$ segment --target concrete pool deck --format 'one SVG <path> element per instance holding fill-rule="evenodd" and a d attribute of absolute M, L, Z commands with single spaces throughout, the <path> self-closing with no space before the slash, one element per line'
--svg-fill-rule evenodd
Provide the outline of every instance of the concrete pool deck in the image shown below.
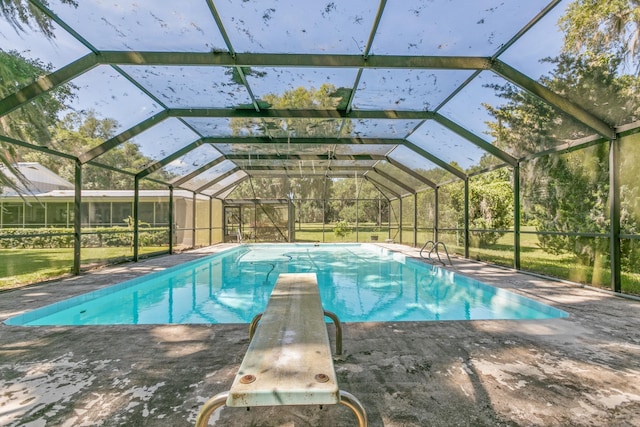
<path fill-rule="evenodd" d="M 461 259 L 454 259 L 453 270 L 567 311 L 569 318 L 544 320 L 365 323 L 344 324 L 344 356 L 334 362 L 340 387 L 358 397 L 368 412 L 370 426 L 406 427 L 423 426 L 640 426 L 640 302 Z M 228 389 L 248 346 L 247 325 L 168 325 L 53 327 L 19 327 L 0 324 L 0 426 L 192 426 L 200 407 L 210 396 Z M 218 246 L 106 268 L 74 277 L 0 293 L 0 321 L 29 310 L 206 255 L 229 245 Z M 212 416 L 220 426 L 356 426 L 355 416 L 340 405 L 327 407 L 225 408 Z M 416 257 L 419 250 L 402 245 L 382 245 Z"/>

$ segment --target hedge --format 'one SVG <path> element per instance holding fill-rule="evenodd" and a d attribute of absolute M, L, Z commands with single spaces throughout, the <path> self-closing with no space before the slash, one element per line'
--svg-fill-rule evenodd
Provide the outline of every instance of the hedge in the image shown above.
<path fill-rule="evenodd" d="M 74 246 L 73 228 L 5 228 L 0 230 L 0 249 L 28 249 L 51 248 L 69 248 Z M 82 247 L 120 247 L 133 246 L 133 229 L 121 227 L 106 227 L 102 228 L 83 229 L 81 239 Z M 165 227 L 145 227 L 139 231 L 139 246 L 162 246 L 168 244 L 169 230 Z"/>

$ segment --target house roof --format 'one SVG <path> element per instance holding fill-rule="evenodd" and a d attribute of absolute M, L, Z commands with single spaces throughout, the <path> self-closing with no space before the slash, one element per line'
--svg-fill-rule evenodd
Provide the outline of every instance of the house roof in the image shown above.
<path fill-rule="evenodd" d="M 15 181 L 21 189 L 21 193 L 28 194 L 38 194 L 53 190 L 73 190 L 75 185 L 64 179 L 39 163 L 33 162 L 19 162 L 14 165 L 15 169 L 26 178 L 27 182 L 26 188 L 8 169 L 4 168 L 4 173 Z M 8 188 L 3 188 L 2 195 L 9 195 L 17 194 L 16 191 Z"/>

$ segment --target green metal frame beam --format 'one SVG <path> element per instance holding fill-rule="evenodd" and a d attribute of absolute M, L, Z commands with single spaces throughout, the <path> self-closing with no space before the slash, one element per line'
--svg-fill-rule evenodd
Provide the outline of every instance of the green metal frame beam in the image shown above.
<path fill-rule="evenodd" d="M 296 137 L 290 138 L 283 137 L 272 138 L 265 136 L 256 136 L 242 137 L 228 136 L 226 137 L 204 137 L 203 140 L 206 143 L 217 144 L 288 144 L 286 145 L 301 144 L 333 145 L 370 144 L 381 145 L 400 145 L 406 141 L 402 138 L 363 138 L 359 137 L 345 138 L 318 137 L 300 138 Z"/>
<path fill-rule="evenodd" d="M 619 140 L 611 140 L 609 144 L 609 211 L 611 220 L 609 234 L 610 245 L 609 249 L 610 253 L 611 285 L 613 291 L 617 293 L 622 292 L 621 262 L 622 260 L 620 235 L 621 231 L 621 181 L 620 177 L 621 173 L 620 169 L 621 149 Z"/>
<path fill-rule="evenodd" d="M 615 139 L 616 135 L 614 127 L 603 120 L 587 111 L 565 98 L 547 88 L 519 71 L 499 60 L 495 60 L 492 64 L 491 69 L 497 74 L 520 87 L 537 96 L 549 104 L 555 107 L 594 130 L 605 138 L 610 139 Z"/>
<path fill-rule="evenodd" d="M 421 156 L 439 166 L 452 174 L 462 180 L 466 179 L 467 175 L 463 172 L 456 168 L 450 165 L 439 158 L 426 151 L 413 143 L 409 141 L 405 140 L 404 145 Z"/>
<path fill-rule="evenodd" d="M 100 64 L 97 55 L 90 53 L 50 74 L 39 78 L 35 82 L 0 100 L 0 117 L 5 115 L 38 97 L 50 91 Z"/>
<path fill-rule="evenodd" d="M 329 109 L 263 109 L 259 111 L 252 109 L 222 108 L 188 108 L 178 109 L 174 108 L 168 110 L 170 115 L 176 117 L 191 118 L 189 117 L 208 118 L 294 118 L 341 119 L 349 118 L 354 119 L 391 119 L 422 120 L 432 118 L 434 113 L 429 111 L 391 110 L 351 110 L 347 112 L 343 110 Z"/>
<path fill-rule="evenodd" d="M 521 202 L 520 179 L 520 164 L 513 166 L 513 208 L 514 222 L 513 226 L 514 232 L 514 268 L 518 270 L 521 269 Z"/>
<path fill-rule="evenodd" d="M 302 170 L 303 171 L 314 171 L 323 168 L 315 168 L 308 166 L 298 167 L 294 167 L 290 168 L 283 166 L 248 166 L 241 169 L 244 171 L 285 171 L 294 174 L 298 173 Z M 338 167 L 330 166 L 323 170 L 326 171 L 367 171 L 372 170 L 372 167 L 364 166 L 342 166 Z"/>
<path fill-rule="evenodd" d="M 140 178 L 145 177 L 154 172 L 158 170 L 181 157 L 185 155 L 196 148 L 205 143 L 202 138 L 193 142 L 168 156 L 150 165 L 146 168 L 137 174 Z"/>
<path fill-rule="evenodd" d="M 1 135 L 0 136 L 0 141 L 26 148 L 44 153 L 51 155 L 65 158 L 74 161 L 78 160 L 76 156 L 56 151 L 44 146 L 40 146 L 32 144 L 19 140 Z"/>
<path fill-rule="evenodd" d="M 74 239 L 73 262 L 72 272 L 75 276 L 80 274 L 81 261 L 82 235 L 82 225 L 81 221 L 82 217 L 81 213 L 82 211 L 82 165 L 78 159 L 74 163 L 74 207 L 73 230 Z"/>
<path fill-rule="evenodd" d="M 409 193 L 412 194 L 416 194 L 416 190 L 410 187 L 393 177 L 378 168 L 373 167 L 373 171 L 389 181 L 395 185 L 403 189 Z"/>
<path fill-rule="evenodd" d="M 288 198 L 276 198 L 264 199 L 260 199 L 226 199 L 225 202 L 228 205 L 253 205 L 257 203 L 264 204 L 280 204 L 278 205 L 287 204 L 292 200 Z"/>
<path fill-rule="evenodd" d="M 309 177 L 318 177 L 341 178 L 354 178 L 354 173 L 343 172 L 339 172 L 333 173 L 332 171 L 324 172 L 305 172 L 304 178 Z M 270 177 L 277 178 L 285 178 L 296 179 L 300 177 L 293 174 L 284 172 L 278 173 L 263 173 L 267 171 L 250 171 L 242 170 L 247 173 L 248 173 L 253 177 L 261 177 L 266 178 Z M 364 173 L 356 175 L 359 177 L 363 177 Z"/>
<path fill-rule="evenodd" d="M 306 173 L 303 175 L 298 176 L 290 174 L 271 174 L 253 173 L 252 171 L 251 176 L 253 178 L 286 178 L 293 179 L 313 177 L 319 177 L 317 178 L 327 177 L 327 174 L 321 173 Z M 353 173 L 341 172 L 334 174 L 330 174 L 328 178 L 353 178 Z M 357 178 L 363 178 L 365 174 L 359 174 Z"/>
<path fill-rule="evenodd" d="M 616 130 L 618 134 L 617 136 L 619 137 L 626 136 L 638 133 L 640 133 L 640 120 L 633 122 L 623 125 L 617 127 Z"/>
<path fill-rule="evenodd" d="M 211 195 L 211 197 L 215 198 L 219 195 L 227 191 L 233 187 L 235 187 L 250 178 L 250 177 L 251 176 L 247 175 L 245 176 L 240 178 L 236 181 L 226 186 L 222 189 Z"/>
<path fill-rule="evenodd" d="M 547 156 L 551 154 L 562 154 L 585 148 L 602 143 L 607 143 L 610 141 L 597 134 L 576 140 L 563 143 L 549 149 L 525 156 L 520 159 L 521 162 L 535 159 L 541 157 Z"/>
<path fill-rule="evenodd" d="M 398 55 L 377 55 L 366 57 L 362 55 L 330 54 L 291 54 L 269 53 L 237 53 L 233 55 L 228 52 L 163 52 L 141 51 L 106 51 L 100 51 L 100 62 L 106 64 L 131 65 L 204 65 L 237 67 L 320 67 L 343 68 L 401 68 L 424 69 L 469 69 L 474 70 L 491 68 L 490 58 L 484 57 L 460 56 L 420 56 Z"/>
<path fill-rule="evenodd" d="M 387 162 L 399 169 L 434 189 L 437 187 L 437 184 L 430 180 L 424 177 L 400 162 L 390 158 L 387 156 L 385 159 Z"/>
<path fill-rule="evenodd" d="M 385 160 L 385 155 L 369 154 L 356 154 L 352 155 L 344 154 L 337 155 L 336 154 L 325 154 L 228 154 L 224 157 L 229 160 L 273 160 L 277 161 L 296 160 L 352 160 L 356 161 Z"/>
<path fill-rule="evenodd" d="M 378 187 L 383 189 L 384 190 L 385 190 L 393 196 L 399 199 L 401 198 L 400 194 L 397 193 L 383 184 L 377 181 L 373 178 L 369 176 L 365 175 L 364 174 L 364 178 L 378 188 Z"/>
<path fill-rule="evenodd" d="M 226 160 L 223 156 L 218 158 L 198 168 L 190 173 L 179 178 L 170 183 L 175 187 L 177 187 L 186 182 L 194 178 L 209 169 Z"/>
<path fill-rule="evenodd" d="M 486 152 L 496 157 L 509 165 L 514 166 L 517 164 L 518 160 L 514 157 L 488 142 L 471 132 L 461 126 L 438 113 L 433 114 L 433 120 L 440 124 L 449 130 L 453 132 L 477 146 Z"/>
<path fill-rule="evenodd" d="M 113 148 L 121 144 L 161 122 L 169 117 L 166 110 L 163 110 L 128 129 L 79 156 L 79 158 L 82 163 L 86 163 L 98 157 Z"/>
<path fill-rule="evenodd" d="M 241 168 L 240 167 L 236 167 L 222 174 L 211 181 L 203 185 L 195 190 L 196 193 L 200 193 L 206 189 L 209 188 L 219 182 L 237 172 L 241 170 Z"/>

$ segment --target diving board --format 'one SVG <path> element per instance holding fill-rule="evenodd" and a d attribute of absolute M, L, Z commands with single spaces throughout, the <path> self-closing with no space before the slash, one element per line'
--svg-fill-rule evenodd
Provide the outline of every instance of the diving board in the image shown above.
<path fill-rule="evenodd" d="M 339 390 L 325 322 L 325 312 L 322 306 L 315 273 L 289 273 L 280 275 L 263 314 L 256 328 L 244 358 L 229 391 L 217 394 L 203 405 L 196 421 L 196 426 L 205 426 L 214 410 L 221 406 L 238 407 L 291 405 L 323 405 L 340 403 L 350 408 L 356 416 L 360 426 L 367 426 L 366 412 L 358 400 L 349 393 Z"/>

